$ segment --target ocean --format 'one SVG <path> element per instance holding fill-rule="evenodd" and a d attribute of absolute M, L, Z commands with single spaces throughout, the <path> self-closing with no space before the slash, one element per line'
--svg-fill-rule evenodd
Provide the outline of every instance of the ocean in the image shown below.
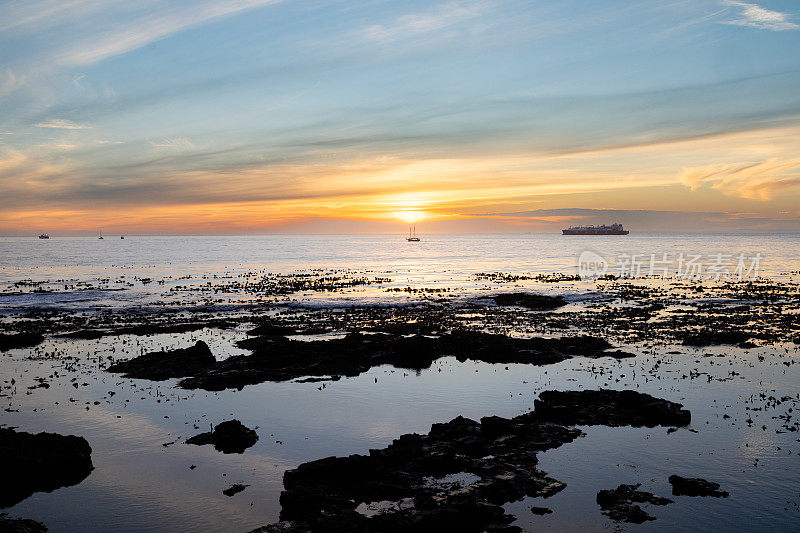
<path fill-rule="evenodd" d="M 548 234 L 426 235 L 417 243 L 406 242 L 403 235 L 148 236 L 75 237 L 29 238 L 0 238 L 0 310 L 47 306 L 66 309 L 116 308 L 171 305 L 176 299 L 175 286 L 181 286 L 179 305 L 186 305 L 186 295 L 197 295 L 191 289 L 228 279 L 314 271 L 343 272 L 392 278 L 389 282 L 342 293 L 333 298 L 321 294 L 295 295 L 297 301 L 313 299 L 335 304 L 393 301 L 415 299 L 407 294 L 392 295 L 387 288 L 421 287 L 473 291 L 487 286 L 476 273 L 546 274 L 555 272 L 578 276 L 581 253 L 592 252 L 607 260 L 609 275 L 649 275 L 672 278 L 687 271 L 679 264 L 682 256 L 684 265 L 693 257 L 702 270 L 693 273 L 704 279 L 721 254 L 727 274 L 733 276 L 742 257 L 748 270 L 757 258 L 757 275 L 771 279 L 788 279 L 800 269 L 800 234 L 658 234 L 654 233 L 624 236 L 567 236 Z M 237 291 L 229 293 L 217 292 L 216 306 L 252 303 L 253 293 Z M 141 284 L 136 278 L 152 281 Z"/>
<path fill-rule="evenodd" d="M 446 357 L 418 372 L 380 365 L 358 376 L 324 383 L 270 382 L 217 392 L 177 389 L 174 380 L 158 382 L 125 378 L 102 371 L 107 361 L 206 341 L 217 359 L 249 353 L 235 345 L 251 326 L 245 322 L 226 330 L 207 328 L 184 333 L 128 334 L 91 339 L 48 337 L 39 347 L 13 349 L 0 355 L 3 384 L 0 423 L 26 431 L 83 435 L 92 446 L 95 471 L 81 483 L 48 493 L 39 492 L 3 512 L 44 522 L 53 531 L 246 531 L 279 520 L 283 472 L 307 461 L 383 448 L 403 433 L 426 433 L 432 424 L 462 415 L 476 420 L 489 415 L 510 417 L 529 412 L 538 393 L 546 389 L 629 388 L 681 403 L 692 412 L 692 425 L 682 429 L 585 426 L 585 437 L 539 455 L 539 467 L 568 486 L 550 499 L 530 498 L 504 505 L 524 530 L 796 530 L 800 529 L 800 446 L 797 432 L 782 430 L 786 408 L 799 400 L 800 354 L 789 338 L 748 348 L 728 345 L 700 347 L 648 342 L 621 345 L 636 358 L 571 359 L 551 365 L 497 364 Z M 631 282 L 667 290 L 689 273 L 715 284 L 743 275 L 795 285 L 800 277 L 800 236 L 765 234 L 649 234 L 609 237 L 545 235 L 421 235 L 421 243 L 408 243 L 402 235 L 248 236 L 93 237 L 0 238 L 0 324 L 76 316 L 90 323 L 93 316 L 171 312 L 181 318 L 195 312 L 240 318 L 270 307 L 280 314 L 294 309 L 325 310 L 364 306 L 465 303 L 463 317 L 481 310 L 486 296 L 498 292 L 525 291 L 565 296 L 570 311 L 594 313 L 599 282 L 580 278 L 582 253 L 590 252 L 607 262 L 602 275 L 636 275 Z M 643 483 L 642 488 L 669 497 L 671 473 L 719 481 L 729 498 L 674 498 L 677 503 L 650 509 L 659 519 L 640 525 L 618 524 L 601 515 L 595 500 L 597 491 L 626 483 Z M 258 432 L 259 442 L 243 454 L 221 454 L 206 446 L 186 446 L 184 439 L 233 416 Z M 236 482 L 249 487 L 231 498 L 221 492 Z M 533 516 L 530 505 L 550 507 L 552 515 Z M 796 323 L 797 301 L 780 308 Z M 523 327 L 507 326 L 508 335 L 527 335 Z M 780 409 L 763 398 L 788 398 Z M 37 378 L 47 379 L 50 388 L 36 388 Z M 685 269 L 691 255 L 700 269 Z"/>

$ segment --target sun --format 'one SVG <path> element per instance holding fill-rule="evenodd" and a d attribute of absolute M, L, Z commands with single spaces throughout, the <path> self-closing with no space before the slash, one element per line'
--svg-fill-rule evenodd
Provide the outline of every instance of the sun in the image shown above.
<path fill-rule="evenodd" d="M 405 210 L 394 213 L 394 216 L 410 224 L 414 223 L 424 218 L 425 214 L 423 212 L 416 210 Z"/>

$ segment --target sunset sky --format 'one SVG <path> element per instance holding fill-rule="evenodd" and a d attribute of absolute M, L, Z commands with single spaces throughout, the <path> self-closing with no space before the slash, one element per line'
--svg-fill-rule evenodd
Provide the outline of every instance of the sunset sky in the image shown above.
<path fill-rule="evenodd" d="M 0 3 L 0 234 L 106 232 L 132 233 L 403 232 L 414 221 L 419 231 L 488 232 L 552 231 L 572 223 L 621 222 L 635 230 L 800 230 L 800 4 L 795 0 L 749 3 L 729 0 L 643 1 L 343 1 L 241 0 L 219 1 L 11 0 Z"/>

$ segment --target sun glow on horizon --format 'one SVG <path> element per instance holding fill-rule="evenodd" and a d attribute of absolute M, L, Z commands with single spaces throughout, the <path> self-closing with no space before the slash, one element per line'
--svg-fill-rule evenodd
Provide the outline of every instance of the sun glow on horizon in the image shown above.
<path fill-rule="evenodd" d="M 401 211 L 393 214 L 392 216 L 400 219 L 410 224 L 415 223 L 425 218 L 426 218 L 426 214 L 420 211 L 414 210 L 407 211 Z"/>

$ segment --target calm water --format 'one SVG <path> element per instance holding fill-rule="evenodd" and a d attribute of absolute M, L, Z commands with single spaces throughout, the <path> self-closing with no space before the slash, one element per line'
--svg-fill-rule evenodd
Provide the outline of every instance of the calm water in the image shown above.
<path fill-rule="evenodd" d="M 207 341 L 218 359 L 241 352 L 233 344 L 245 336 L 245 326 L 235 331 L 205 330 L 191 334 L 48 341 L 35 350 L 13 350 L 0 356 L 0 375 L 17 379 L 17 394 L 1 398 L 0 423 L 26 430 L 83 435 L 92 446 L 95 471 L 79 485 L 35 495 L 5 512 L 42 521 L 53 531 L 245 531 L 278 519 L 282 472 L 305 461 L 381 448 L 403 433 L 428 431 L 431 424 L 462 415 L 476 419 L 489 415 L 512 416 L 531 410 L 533 400 L 542 389 L 631 388 L 683 403 L 693 413 L 691 427 L 667 435 L 666 429 L 586 427 L 586 437 L 540 455 L 540 467 L 568 487 L 550 500 L 527 500 L 506 505 L 525 529 L 568 530 L 800 530 L 800 446 L 797 433 L 781 432 L 781 418 L 796 402 L 761 410 L 760 394 L 799 398 L 800 366 L 783 364 L 799 358 L 797 344 L 743 350 L 727 347 L 697 350 L 670 346 L 628 346 L 638 357 L 624 361 L 574 359 L 552 366 L 498 365 L 444 359 L 418 374 L 387 367 L 375 368 L 360 376 L 329 383 L 268 383 L 217 393 L 182 391 L 173 383 L 123 379 L 98 370 L 98 359 L 111 355 L 118 358 L 153 349 L 181 347 L 200 338 Z M 387 276 L 393 281 L 323 295 L 301 294 L 291 297 L 300 302 L 393 301 L 410 298 L 385 291 L 393 287 L 455 287 L 467 294 L 489 284 L 472 276 L 478 272 L 539 273 L 576 272 L 577 258 L 587 248 L 612 259 L 619 254 L 762 254 L 761 274 L 788 280 L 800 267 L 798 237 L 763 235 L 648 235 L 602 238 L 538 235 L 500 236 L 424 236 L 422 243 L 407 244 L 401 236 L 115 238 L 0 239 L 0 302 L 7 317 L 32 304 L 79 310 L 180 304 L 168 291 L 178 284 L 200 287 L 211 278 L 259 272 L 294 272 L 311 269 L 348 269 L 356 275 Z M 677 497 L 672 505 L 649 509 L 659 520 L 638 526 L 621 526 L 603 517 L 595 501 L 596 491 L 626 483 L 642 483 L 644 489 L 669 497 L 668 475 L 699 476 L 719 482 L 732 495 L 727 499 Z M 184 439 L 233 416 L 257 430 L 261 440 L 242 455 L 223 455 L 210 448 L 184 445 Z M 165 284 L 133 282 L 118 292 L 103 288 L 135 277 L 165 280 Z M 68 356 L 79 360 L 78 388 L 71 383 L 74 373 L 64 371 Z M 25 279 L 42 282 L 53 293 L 33 293 L 30 286 L 14 284 Z M 229 499 L 221 491 L 237 481 L 251 486 Z M 223 297 L 231 304 L 251 302 L 252 296 L 232 292 Z M 549 506 L 555 513 L 543 517 L 531 515 L 529 505 Z M 48 377 L 51 387 L 26 393 L 37 377 Z M 64 289 L 65 281 L 88 283 L 90 290 Z M 31 361 L 30 354 L 57 352 L 56 357 Z M 539 284 L 536 290 L 563 290 L 548 284 Z M 693 370 L 707 373 L 696 379 L 685 378 Z M 199 290 L 188 299 L 204 298 Z"/>
<path fill-rule="evenodd" d="M 680 257 L 698 256 L 704 273 L 720 254 L 728 255 L 726 269 L 733 273 L 741 254 L 749 268 L 758 253 L 758 274 L 782 280 L 800 269 L 800 234 L 743 234 L 646 234 L 622 236 L 566 236 L 546 234 L 516 235 L 422 235 L 422 243 L 407 243 L 402 235 L 265 236 L 232 237 L 129 237 L 107 236 L 103 241 L 96 238 L 0 238 L 0 310 L 41 305 L 70 308 L 145 306 L 157 302 L 161 305 L 184 305 L 191 292 L 181 291 L 179 299 L 170 289 L 176 287 L 198 287 L 209 283 L 213 277 L 234 279 L 245 274 L 290 273 L 312 269 L 345 270 L 392 278 L 392 282 L 339 293 L 337 300 L 345 298 L 352 302 L 368 300 L 384 301 L 393 297 L 384 289 L 404 286 L 475 289 L 487 286 L 472 275 L 482 272 L 578 274 L 578 258 L 585 250 L 597 253 L 609 263 L 609 273 L 630 273 L 630 256 L 636 256 L 633 263 L 642 265 L 641 273 L 647 275 L 652 256 L 656 256 L 655 274 L 676 275 Z M 253 294 L 217 294 L 218 303 L 235 304 L 252 302 Z M 38 294 L 32 299 L 25 295 L 36 288 L 58 291 L 55 295 Z M 165 282 L 142 284 L 134 278 L 147 278 Z M 33 286 L 14 285 L 23 280 L 45 283 Z M 302 293 L 294 298 L 304 300 Z"/>

